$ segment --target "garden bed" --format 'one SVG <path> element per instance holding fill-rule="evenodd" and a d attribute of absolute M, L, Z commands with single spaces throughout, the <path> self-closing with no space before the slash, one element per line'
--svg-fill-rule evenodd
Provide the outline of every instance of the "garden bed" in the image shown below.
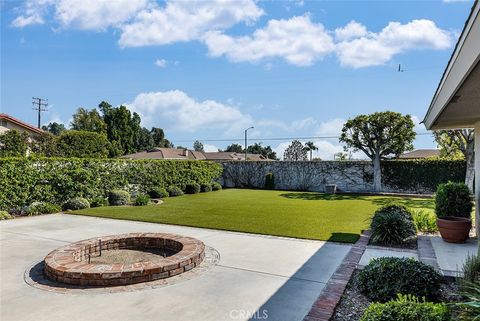
<path fill-rule="evenodd" d="M 353 274 L 349 282 L 340 302 L 335 311 L 332 321 L 359 321 L 367 307 L 372 303 L 367 297 L 360 292 L 358 283 L 359 273 L 357 269 Z M 453 294 L 459 289 L 456 282 L 453 278 L 443 278 L 443 281 L 441 287 L 441 302 L 454 302 L 458 300 L 458 297 Z M 455 321 L 455 318 L 451 319 Z"/>

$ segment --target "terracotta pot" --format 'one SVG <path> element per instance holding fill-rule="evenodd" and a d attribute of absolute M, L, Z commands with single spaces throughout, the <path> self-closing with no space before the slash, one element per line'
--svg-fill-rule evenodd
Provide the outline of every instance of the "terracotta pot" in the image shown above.
<path fill-rule="evenodd" d="M 440 218 L 437 218 L 437 226 L 442 237 L 444 241 L 452 243 L 464 243 L 469 237 L 469 232 L 472 226 L 471 219 L 459 217 L 444 217 Z"/>

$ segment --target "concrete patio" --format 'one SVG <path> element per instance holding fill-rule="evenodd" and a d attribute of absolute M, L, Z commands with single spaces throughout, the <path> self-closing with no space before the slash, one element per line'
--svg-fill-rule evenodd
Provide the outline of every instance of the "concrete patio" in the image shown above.
<path fill-rule="evenodd" d="M 0 263 L 1 304 L 0 319 L 4 321 L 33 320 L 37 321 L 74 320 L 199 320 L 246 320 L 263 319 L 279 321 L 302 320 L 329 279 L 350 249 L 350 245 L 247 234 L 205 229 L 57 214 L 0 222 Z M 167 287 L 120 293 L 84 293 L 72 292 L 64 294 L 49 292 L 32 287 L 24 281 L 24 273 L 31 265 L 40 261 L 49 251 L 68 243 L 97 236 L 123 233 L 128 232 L 167 232 L 191 236 L 199 239 L 220 253 L 220 260 L 218 265 L 199 276 Z"/>

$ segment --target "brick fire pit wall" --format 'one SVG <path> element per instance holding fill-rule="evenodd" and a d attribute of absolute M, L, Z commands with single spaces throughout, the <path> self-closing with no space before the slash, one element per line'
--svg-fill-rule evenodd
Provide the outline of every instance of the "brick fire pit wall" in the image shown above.
<path fill-rule="evenodd" d="M 201 263 L 205 255 L 204 251 L 205 247 L 202 242 L 194 238 L 171 234 L 157 233 L 131 233 L 127 234 L 100 237 L 77 242 L 57 249 L 49 253 L 45 258 L 45 276 L 51 280 L 62 283 L 85 286 L 108 286 L 123 285 L 156 280 L 170 277 L 190 270 Z M 100 239 L 102 251 L 118 249 L 164 249 L 175 254 L 165 258 L 161 257 L 157 260 L 128 264 L 88 264 L 88 257 L 98 255 L 100 250 Z"/>

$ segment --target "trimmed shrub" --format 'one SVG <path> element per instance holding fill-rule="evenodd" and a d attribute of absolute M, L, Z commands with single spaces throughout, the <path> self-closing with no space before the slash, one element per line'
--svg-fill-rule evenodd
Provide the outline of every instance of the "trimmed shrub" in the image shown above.
<path fill-rule="evenodd" d="M 7 212 L 8 211 L 0 211 L 0 220 L 6 220 L 11 219 L 14 217 Z"/>
<path fill-rule="evenodd" d="M 121 190 L 113 190 L 109 192 L 108 197 L 108 201 L 110 205 L 115 206 L 125 205 L 129 204 L 130 200 L 130 195 L 127 191 Z"/>
<path fill-rule="evenodd" d="M 50 203 L 36 202 L 34 202 L 27 208 L 26 213 L 29 216 L 33 216 L 37 215 L 46 214 L 57 213 L 61 211 L 61 207 L 58 205 Z"/>
<path fill-rule="evenodd" d="M 209 183 L 219 178 L 222 172 L 222 165 L 212 162 L 204 161 L 158 160 L 93 159 L 79 158 L 0 158 L 0 210 L 9 210 L 15 207 L 22 207 L 36 202 L 47 202 L 57 204 L 62 204 L 69 199 L 80 196 L 89 199 L 107 196 L 109 191 L 116 189 L 129 190 L 133 186 L 182 186 L 188 183 L 195 182 L 200 184 Z"/>
<path fill-rule="evenodd" d="M 134 205 L 137 206 L 144 206 L 149 204 L 150 202 L 150 196 L 149 196 L 145 194 L 140 194 L 135 198 Z"/>
<path fill-rule="evenodd" d="M 212 190 L 212 185 L 210 184 L 201 184 L 201 192 L 211 192 Z"/>
<path fill-rule="evenodd" d="M 95 132 L 87 131 L 68 130 L 61 133 L 58 137 L 56 145 L 57 154 L 66 157 L 91 158 L 107 158 L 110 147 L 110 143 L 108 140 L 106 135 Z"/>
<path fill-rule="evenodd" d="M 416 230 L 425 233 L 434 233 L 438 231 L 435 214 L 424 210 L 418 210 L 416 211 L 412 211 L 412 215 L 414 224 L 415 224 Z"/>
<path fill-rule="evenodd" d="M 101 207 L 108 206 L 108 199 L 103 197 L 99 197 L 95 198 L 94 197 L 91 201 L 90 199 L 90 206 L 93 207 Z"/>
<path fill-rule="evenodd" d="M 185 193 L 188 194 L 196 194 L 200 193 L 201 189 L 201 188 L 200 184 L 196 183 L 189 183 L 191 184 L 187 184 L 185 188 Z"/>
<path fill-rule="evenodd" d="M 265 175 L 265 189 L 273 190 L 275 187 L 274 177 L 273 173 L 270 172 Z"/>
<path fill-rule="evenodd" d="M 471 214 L 473 205 L 468 188 L 464 183 L 460 183 L 448 182 L 449 183 L 441 184 L 438 186 L 435 198 L 435 212 L 438 217 L 453 216 L 458 217 L 471 218 Z"/>
<path fill-rule="evenodd" d="M 222 190 L 222 187 L 220 183 L 216 182 L 215 181 L 212 185 L 212 190 L 215 191 Z"/>
<path fill-rule="evenodd" d="M 447 321 L 451 320 L 449 311 L 446 305 L 442 303 L 437 303 L 425 302 L 425 300 L 420 300 L 416 297 L 411 295 L 399 295 L 396 300 L 385 303 L 373 303 L 366 309 L 360 321 L 442 321 Z"/>
<path fill-rule="evenodd" d="M 169 193 L 166 188 L 160 187 L 154 187 L 150 189 L 147 194 L 152 198 L 164 198 L 169 197 Z"/>
<path fill-rule="evenodd" d="M 382 257 L 371 260 L 369 264 L 359 273 L 359 290 L 363 293 L 372 301 L 377 302 L 385 302 L 395 298 L 399 294 L 410 294 L 419 297 L 424 297 L 428 300 L 435 300 L 439 297 L 440 289 L 441 275 L 432 267 L 416 260 L 409 258 Z"/>
<path fill-rule="evenodd" d="M 73 198 L 64 203 L 63 208 L 65 210 L 78 210 L 88 208 L 90 207 L 90 204 L 87 199 L 80 197 L 76 197 L 74 198 Z"/>
<path fill-rule="evenodd" d="M 391 204 L 382 207 L 376 211 L 372 219 L 371 226 L 371 230 L 372 234 L 370 239 L 372 244 L 393 245 L 401 245 L 412 241 L 416 234 L 415 226 L 410 212 L 406 207 L 395 204 Z"/>
<path fill-rule="evenodd" d="M 175 186 L 172 186 L 168 187 L 169 196 L 172 197 L 180 196 L 184 194 L 182 190 L 182 189 L 178 188 L 180 187 Z"/>

